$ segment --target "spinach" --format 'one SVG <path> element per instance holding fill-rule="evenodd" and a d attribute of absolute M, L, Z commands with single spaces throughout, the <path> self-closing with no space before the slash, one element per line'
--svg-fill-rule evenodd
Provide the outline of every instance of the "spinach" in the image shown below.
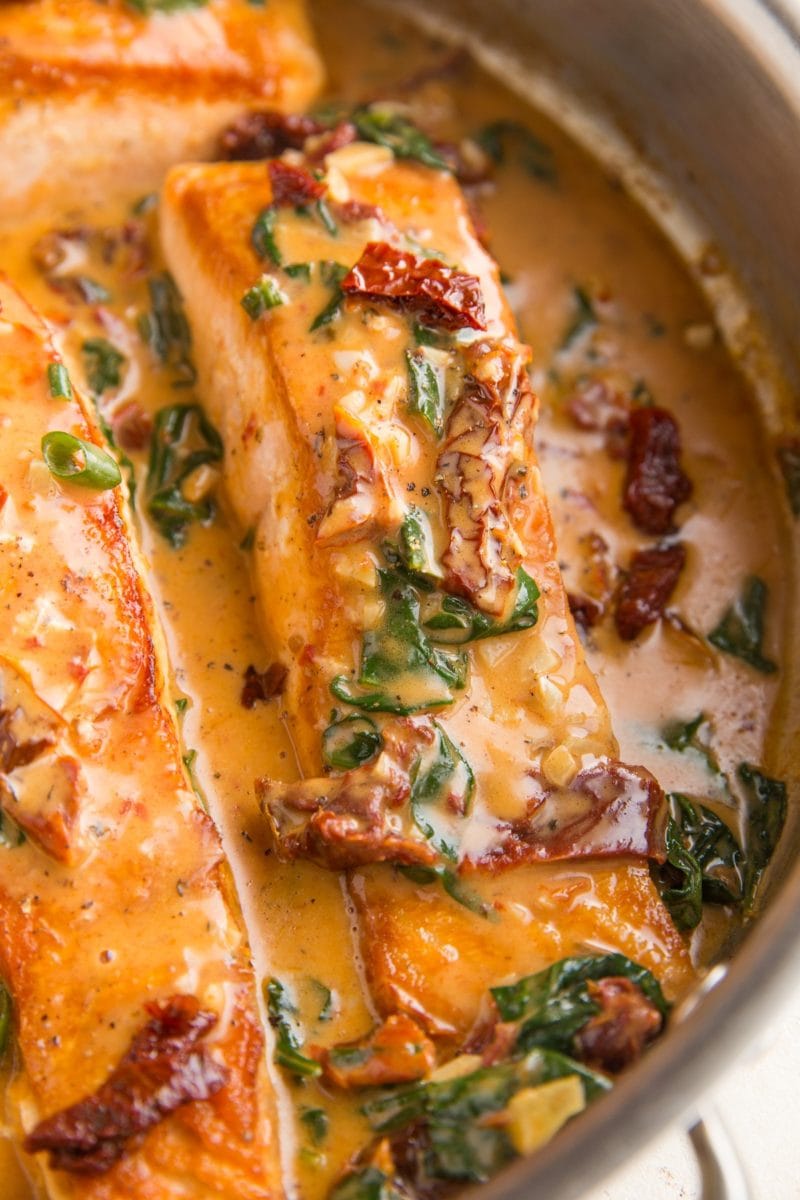
<path fill-rule="evenodd" d="M 729 827 L 715 812 L 679 793 L 673 793 L 669 796 L 673 819 L 690 854 L 696 862 L 701 872 L 702 897 L 705 902 L 720 904 L 736 904 L 742 900 L 744 889 L 744 856 L 738 841 Z"/>
<path fill-rule="evenodd" d="M 93 402 L 99 427 L 107 443 L 114 452 L 120 466 L 126 469 L 129 501 L 132 509 L 136 511 L 136 497 L 137 487 L 134 464 L 130 458 L 118 445 L 112 428 L 106 419 L 100 405 L 99 396 L 92 396 Z"/>
<path fill-rule="evenodd" d="M 120 369 L 126 361 L 125 356 L 104 337 L 85 340 L 82 345 L 82 353 L 88 386 L 94 396 L 101 396 L 105 391 L 118 388 L 121 383 Z"/>
<path fill-rule="evenodd" d="M 448 164 L 435 148 L 429 138 L 409 120 L 397 112 L 378 104 L 355 109 L 351 118 L 357 129 L 361 139 L 387 147 L 399 158 L 413 159 L 431 168 L 448 170 Z"/>
<path fill-rule="evenodd" d="M 175 376 L 172 387 L 191 387 L 196 379 L 196 371 L 191 358 L 191 331 L 183 309 L 182 297 L 170 273 L 166 271 L 148 278 L 148 289 L 152 310 L 139 318 L 138 326 L 140 335 L 158 361 L 173 368 Z"/>
<path fill-rule="evenodd" d="M 441 577 L 441 572 L 436 561 L 432 535 L 429 521 L 425 513 L 413 504 L 406 512 L 400 529 L 397 550 L 401 563 L 417 585 L 432 578 Z M 387 560 L 391 560 L 393 547 L 388 547 Z"/>
<path fill-rule="evenodd" d="M 517 571 L 517 592 L 512 612 L 506 621 L 499 623 L 460 597 L 445 594 L 436 598 L 436 609 L 425 616 L 424 625 L 427 630 L 434 631 L 435 640 L 445 640 L 449 643 L 461 644 L 489 637 L 499 636 L 531 628 L 537 623 L 539 590 L 537 584 L 521 566 Z M 445 638 L 435 638 L 437 634 L 446 634 Z"/>
<path fill-rule="evenodd" d="M 791 510 L 794 516 L 800 516 L 800 439 L 794 439 L 777 448 L 778 462 L 782 473 Z"/>
<path fill-rule="evenodd" d="M 300 1119 L 307 1128 L 314 1143 L 318 1145 L 325 1140 L 329 1127 L 329 1120 L 326 1112 L 320 1108 L 303 1108 L 300 1113 Z"/>
<path fill-rule="evenodd" d="M 275 239 L 275 228 L 278 216 L 277 209 L 273 206 L 268 206 L 259 212 L 251 232 L 251 243 L 259 259 L 269 259 L 275 265 L 279 267 L 283 265 L 283 259 Z"/>
<path fill-rule="evenodd" d="M 427 346 L 439 348 L 448 344 L 449 333 L 448 334 L 425 325 L 418 321 L 413 324 L 412 330 L 415 344 L 419 346 Z"/>
<path fill-rule="evenodd" d="M 440 1082 L 424 1082 L 380 1093 L 361 1108 L 376 1133 L 392 1133 L 414 1123 L 421 1123 L 426 1136 L 421 1150 L 423 1173 L 430 1177 L 483 1181 L 513 1157 L 514 1151 L 502 1126 L 486 1121 L 490 1114 L 503 1112 L 519 1090 L 576 1073 L 583 1082 L 588 1098 L 594 1098 L 611 1088 L 610 1081 L 560 1053 L 546 1049 L 537 1049 L 523 1057 L 489 1067 L 481 1067 L 467 1075 Z"/>
<path fill-rule="evenodd" d="M 12 1013 L 12 1006 L 10 994 L 2 981 L 0 981 L 0 1063 L 6 1052 L 10 1036 Z"/>
<path fill-rule="evenodd" d="M 382 748 L 382 738 L 374 722 L 366 716 L 353 714 L 342 719 L 332 722 L 323 732 L 323 758 L 328 765 L 339 770 L 349 770 L 363 765 L 373 760 Z"/>
<path fill-rule="evenodd" d="M 321 1000 L 321 1006 L 317 1018 L 317 1022 L 326 1022 L 330 1020 L 334 1014 L 335 1004 L 335 999 L 333 990 L 315 978 L 311 978 L 310 982 Z"/>
<path fill-rule="evenodd" d="M 680 827 L 673 818 L 669 818 L 666 831 L 666 844 L 667 856 L 666 863 L 658 869 L 657 880 L 661 897 L 672 917 L 676 928 L 683 931 L 694 929 L 702 920 L 702 871 L 696 859 L 685 846 Z"/>
<path fill-rule="evenodd" d="M 456 871 L 441 864 L 434 867 L 422 866 L 398 866 L 397 868 L 401 875 L 415 883 L 423 885 L 439 882 L 444 890 L 453 900 L 478 916 L 493 922 L 498 920 L 497 914 L 492 906 L 484 902 L 477 892 L 464 883 Z"/>
<path fill-rule="evenodd" d="M 539 973 L 520 979 L 516 984 L 490 989 L 503 1022 L 518 1022 L 517 1047 L 525 1052 L 538 1046 L 569 1053 L 576 1034 L 600 1009 L 590 995 L 587 983 L 611 976 L 624 976 L 638 986 L 665 1018 L 668 1012 L 668 1006 L 657 980 L 648 970 L 619 953 L 565 958 Z"/>
<path fill-rule="evenodd" d="M 574 342 L 592 327 L 597 324 L 597 315 L 591 298 L 586 290 L 580 286 L 574 286 L 573 291 L 573 298 L 574 314 L 566 330 L 559 347 L 559 351 L 564 351 L 570 348 Z"/>
<path fill-rule="evenodd" d="M 208 498 L 194 501 L 185 499 L 181 486 L 198 467 L 221 461 L 223 454 L 222 440 L 199 405 L 180 404 L 166 407 L 158 412 L 154 424 L 147 478 L 148 511 L 162 535 L 176 548 L 185 542 L 187 525 L 195 521 L 209 521 L 214 515 L 214 505 Z"/>
<path fill-rule="evenodd" d="M 276 1033 L 275 1062 L 298 1078 L 311 1078 L 318 1077 L 322 1071 L 320 1064 L 301 1053 L 303 1038 L 295 1022 L 297 1010 L 283 984 L 275 978 L 265 981 L 264 989 L 267 1002 L 268 1021 Z"/>
<path fill-rule="evenodd" d="M 321 198 L 315 203 L 315 209 L 320 220 L 327 233 L 332 237 L 338 237 L 339 231 L 336 223 L 325 200 Z"/>
<path fill-rule="evenodd" d="M 320 275 L 323 283 L 331 289 L 331 295 L 328 302 L 314 319 L 310 327 L 310 333 L 331 323 L 340 316 L 344 297 L 341 287 L 341 283 L 349 272 L 347 267 L 337 262 L 325 261 L 319 264 Z"/>
<path fill-rule="evenodd" d="M 777 671 L 777 665 L 762 654 L 765 612 L 768 596 L 768 587 L 758 576 L 750 576 L 745 581 L 741 594 L 727 610 L 718 624 L 708 636 L 708 641 L 717 648 L 746 662 L 760 672 L 767 674 Z"/>
<path fill-rule="evenodd" d="M 384 618 L 380 626 L 364 634 L 358 684 L 369 691 L 353 692 L 351 680 L 339 675 L 331 684 L 332 693 L 345 702 L 369 711 L 387 711 L 403 715 L 449 704 L 453 701 L 452 691 L 463 689 L 466 683 L 468 663 L 465 653 L 448 651 L 434 646 L 423 631 L 419 622 L 420 604 L 418 593 L 397 570 L 382 567 L 378 572 L 380 588 L 385 606 Z"/>
<path fill-rule="evenodd" d="M 557 178 L 552 149 L 534 135 L 523 123 L 512 120 L 502 119 L 487 125 L 477 133 L 475 140 L 497 166 L 506 162 L 508 145 L 515 145 L 520 163 L 529 174 L 543 182 L 554 183 Z"/>
<path fill-rule="evenodd" d="M 750 764 L 741 763 L 737 771 L 737 777 L 744 786 L 748 802 L 746 833 L 747 860 L 744 883 L 745 910 L 748 914 L 752 911 L 757 888 L 779 840 L 786 817 L 787 809 L 786 787 L 783 782 L 770 778 Z"/>
<path fill-rule="evenodd" d="M 296 262 L 298 263 L 287 264 L 284 268 L 286 275 L 293 279 L 297 278 L 301 279 L 306 283 L 310 282 L 311 274 L 311 264 L 308 262 Z"/>
<path fill-rule="evenodd" d="M 407 1200 L 407 1193 L 398 1189 L 391 1177 L 386 1174 L 377 1166 L 370 1165 L 355 1169 L 346 1175 L 335 1185 L 329 1194 L 328 1200 Z"/>
<path fill-rule="evenodd" d="M 427 421 L 438 438 L 444 433 L 445 398 L 444 391 L 437 373 L 431 364 L 421 353 L 413 354 L 407 351 L 406 356 L 409 383 L 408 406 L 410 411 L 419 415 Z"/>
<path fill-rule="evenodd" d="M 474 774 L 466 759 L 438 723 L 434 722 L 435 740 L 432 750 L 417 763 L 413 780 L 410 801 L 412 816 L 416 825 L 442 856 L 454 862 L 458 862 L 457 841 L 457 825 L 469 812 L 475 786 Z"/>
<path fill-rule="evenodd" d="M 678 721 L 671 723 L 664 728 L 661 735 L 665 744 L 671 749 L 678 752 L 694 751 L 702 757 L 714 775 L 724 777 L 716 757 L 707 739 L 711 729 L 711 722 L 702 712 L 686 723 Z"/>

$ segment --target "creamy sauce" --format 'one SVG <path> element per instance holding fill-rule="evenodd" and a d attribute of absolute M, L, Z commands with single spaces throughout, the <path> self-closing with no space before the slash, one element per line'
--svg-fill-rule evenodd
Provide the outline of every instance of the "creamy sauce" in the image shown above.
<path fill-rule="evenodd" d="M 681 424 L 685 468 L 695 487 L 680 534 L 689 547 L 689 564 L 672 605 L 690 628 L 705 633 L 714 626 L 747 574 L 759 574 L 771 588 L 766 651 L 778 660 L 783 613 L 781 501 L 765 480 L 759 423 L 744 384 L 714 333 L 712 320 L 683 266 L 625 195 L 554 127 L 471 66 L 448 78 L 435 78 L 416 93 L 412 103 L 452 138 L 502 118 L 522 121 L 552 150 L 557 182 L 534 180 L 514 161 L 498 170 L 496 189 L 482 199 L 494 254 L 511 279 L 508 294 L 533 353 L 534 382 L 543 402 L 537 442 L 568 585 L 581 589 L 587 534 L 601 534 L 612 559 L 624 564 L 641 539 L 620 510 L 622 467 L 605 455 L 598 434 L 577 431 L 564 411 L 572 380 L 589 364 L 646 383 L 658 402 L 673 411 Z M 194 766 L 235 875 L 259 981 L 273 975 L 293 985 L 309 1041 L 326 1044 L 357 1037 L 373 1020 L 360 973 L 352 906 L 337 875 L 306 864 L 280 865 L 266 851 L 252 784 L 258 774 L 289 780 L 298 771 L 279 698 L 246 711 L 239 701 L 246 666 L 266 667 L 272 656 L 261 639 L 246 554 L 238 548 L 244 532 L 222 509 L 208 528 L 193 527 L 185 548 L 175 551 L 141 516 L 138 521 L 152 589 L 165 626 L 176 696 L 189 698 L 182 726 L 185 745 L 198 750 Z M 607 622 L 587 638 L 587 654 L 609 704 L 623 758 L 649 766 L 665 787 L 706 796 L 724 809 L 728 802 L 698 754 L 669 751 L 659 734 L 666 722 L 713 713 L 715 749 L 726 772 L 744 759 L 769 767 L 768 727 L 778 684 L 728 656 L 710 655 L 691 637 L 661 622 L 631 646 L 623 645 Z M 127 212 L 76 209 L 0 239 L 0 258 L 14 281 L 62 330 L 79 374 L 76 350 L 85 336 L 108 336 L 131 360 L 116 406 L 132 395 L 151 413 L 178 399 L 166 373 L 154 370 L 134 331 L 135 314 L 148 306 L 144 281 L 125 282 L 92 264 L 91 272 L 111 287 L 113 323 L 100 327 L 87 307 L 68 309 L 30 266 L 30 248 L 46 229 L 63 224 L 120 225 Z M 353 100 L 445 57 L 448 52 L 382 15 L 380 25 L 354 0 L 321 11 L 318 30 L 334 96 Z M 316 1200 L 368 1134 L 355 1099 L 327 1094 L 318 1084 L 293 1085 L 275 1078 L 284 1101 L 283 1142 L 287 1174 L 296 1172 L 301 1196 Z M 603 296 L 601 324 L 567 352 L 558 352 L 571 316 L 576 284 Z M 595 876 L 568 866 L 550 867 L 556 899 L 606 886 Z M 729 937 L 733 923 L 716 914 L 693 939 L 696 961 L 708 961 Z M 331 1117 L 330 1133 L 319 1147 L 292 1117 L 292 1102 L 300 1110 L 323 1106 Z M 26 1197 L 7 1145 L 0 1141 L 0 1178 L 4 1200 Z M 322 1021 L 321 984 L 333 991 L 333 1016 Z M 458 989 L 458 973 L 440 975 L 443 992 Z M 142 454 L 134 455 L 141 494 L 146 465 Z M 543 910 L 519 917 L 522 924 L 547 919 Z"/>

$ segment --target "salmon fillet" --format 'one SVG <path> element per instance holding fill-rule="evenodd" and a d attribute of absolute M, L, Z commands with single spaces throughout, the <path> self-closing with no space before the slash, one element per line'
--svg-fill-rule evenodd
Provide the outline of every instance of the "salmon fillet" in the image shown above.
<path fill-rule="evenodd" d="M 93 444 L 100 442 L 84 401 L 59 372 L 58 357 L 42 322 L 5 280 L 0 280 L 0 459 L 0 572 L 5 585 L 0 628 L 0 976 L 13 1001 L 14 1076 L 9 1090 L 18 1143 L 41 1121 L 53 1118 L 63 1153 L 55 1170 L 42 1152 L 24 1155 L 25 1166 L 52 1197 L 74 1200 L 166 1200 L 170 1197 L 266 1199 L 281 1194 L 272 1089 L 264 1068 L 263 1042 L 246 939 L 216 831 L 187 782 L 163 669 L 159 636 L 129 540 L 119 487 L 99 491 L 58 480 L 47 467 L 40 442 L 47 431 L 63 431 Z M 129 1061 L 136 1046 L 140 1055 L 174 1055 L 159 1102 L 162 1118 L 142 1125 L 136 1137 L 101 1140 L 99 1173 L 86 1173 L 99 1164 L 66 1147 L 64 1110 L 98 1091 L 128 1059 L 126 1098 L 141 1069 Z M 168 1095 L 181 1091 L 180 1108 Z"/>
<path fill-rule="evenodd" d="M 410 1010 L 432 1031 L 458 1039 L 470 1027 L 486 988 L 589 946 L 620 949 L 655 970 L 672 996 L 693 978 L 688 953 L 650 879 L 646 859 L 663 857 L 663 796 L 648 772 L 619 763 L 610 719 L 572 622 L 532 440 L 537 407 L 525 372 L 530 352 L 518 340 L 495 265 L 476 238 L 465 199 L 450 172 L 396 158 L 386 146 L 353 142 L 307 160 L 294 153 L 272 163 L 177 167 L 167 179 L 161 210 L 162 243 L 193 323 L 200 387 L 209 415 L 224 436 L 228 500 L 253 543 L 253 567 L 270 651 L 288 670 L 283 699 L 304 780 L 293 784 L 261 779 L 258 785 L 271 843 L 280 854 L 349 869 L 369 984 L 381 1011 Z"/>
<path fill-rule="evenodd" d="M 272 0 L 262 7 L 243 0 L 213 0 L 146 15 L 148 5 L 119 0 L 100 5 L 93 0 L 40 0 L 0 4 L 0 157 L 14 170 L 4 170 L 0 187 L 0 224 L 44 212 L 53 204 L 68 212 L 72 195 L 82 206 L 155 190 L 171 163 L 210 156 L 221 127 L 245 107 L 297 111 L 309 103 L 319 87 L 323 71 L 311 38 L 303 0 Z"/>

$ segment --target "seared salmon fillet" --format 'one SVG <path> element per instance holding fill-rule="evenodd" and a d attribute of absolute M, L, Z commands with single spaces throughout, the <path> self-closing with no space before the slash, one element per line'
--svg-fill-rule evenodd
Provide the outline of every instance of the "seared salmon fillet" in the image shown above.
<path fill-rule="evenodd" d="M 118 0 L 40 0 L 0 4 L 0 154 L 5 165 L 0 186 L 0 222 L 20 220 L 54 203 L 67 212 L 72 194 L 83 205 L 155 189 L 172 163 L 209 156 L 222 126 L 244 107 L 296 111 L 310 103 L 321 81 L 322 68 L 312 42 L 303 0 L 272 0 L 266 5 L 252 5 L 246 0 L 205 0 L 174 6 Z"/>
<path fill-rule="evenodd" d="M 9 1090 L 17 1140 L 26 1146 L 25 1165 L 49 1196 L 73 1200 L 166 1200 L 170 1197 L 263 1199 L 281 1194 L 274 1112 L 247 944 L 216 830 L 192 791 L 183 766 L 153 613 L 130 545 L 116 468 L 104 452 L 85 403 L 71 383 L 41 321 L 4 279 L 0 283 L 0 459 L 0 567 L 4 597 L 0 621 L 0 978 L 12 1002 L 14 1074 Z M 71 437 L 82 440 L 77 459 L 62 454 Z M 65 477 L 80 467 L 86 476 Z"/>
<path fill-rule="evenodd" d="M 608 713 L 572 622 L 533 445 L 536 404 L 527 376 L 528 349 L 519 343 L 494 262 L 477 240 L 464 196 L 448 170 L 396 158 L 389 146 L 356 141 L 343 126 L 329 137 L 269 163 L 177 167 L 167 179 L 161 210 L 162 241 L 194 328 L 199 382 L 210 417 L 223 434 L 229 500 L 253 544 L 253 564 L 270 651 L 288 670 L 283 699 L 303 776 L 298 783 L 257 782 L 270 842 L 282 858 L 306 857 L 335 869 L 349 869 L 369 983 L 381 1011 L 411 1011 L 430 1031 L 461 1040 L 487 987 L 587 947 L 621 949 L 653 969 L 673 996 L 693 978 L 688 954 L 650 878 L 647 859 L 663 860 L 664 795 L 648 771 L 620 763 Z"/>

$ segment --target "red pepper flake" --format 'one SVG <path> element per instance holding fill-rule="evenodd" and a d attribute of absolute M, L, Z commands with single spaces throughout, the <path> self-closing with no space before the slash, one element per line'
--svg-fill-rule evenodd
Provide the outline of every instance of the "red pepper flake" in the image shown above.
<path fill-rule="evenodd" d="M 249 665 L 245 673 L 241 696 L 241 705 L 247 709 L 252 709 L 258 701 L 266 701 L 282 693 L 288 671 L 284 665 L 278 662 L 272 662 L 265 672 L 258 672 L 253 665 Z"/>
<path fill-rule="evenodd" d="M 323 133 L 326 127 L 320 122 L 311 117 L 297 114 L 286 114 L 273 111 L 258 111 L 241 114 L 222 134 L 219 146 L 219 158 L 231 161 L 251 161 L 275 157 L 287 149 L 302 149 L 307 138 Z"/>
<path fill-rule="evenodd" d="M 25 1139 L 26 1152 L 50 1151 L 50 1168 L 85 1176 L 97 1176 L 105 1173 L 127 1154 L 129 1140 L 153 1127 L 178 1108 L 191 1101 L 206 1100 L 226 1085 L 229 1071 L 199 1042 L 217 1022 L 217 1014 L 201 1009 L 196 997 L 178 994 L 164 1002 L 145 1005 L 151 1019 L 135 1035 L 126 1054 L 99 1090 L 40 1122 Z"/>
<path fill-rule="evenodd" d="M 649 547 L 635 553 L 619 590 L 615 615 L 616 627 L 620 637 L 626 640 L 633 640 L 646 627 L 661 617 L 685 564 L 686 558 L 685 547 L 680 542 L 668 545 Z"/>
<path fill-rule="evenodd" d="M 277 206 L 286 206 L 303 207 L 319 199 L 324 195 L 325 187 L 305 168 L 292 165 L 281 160 L 269 161 L 267 166 L 272 192 L 272 203 Z"/>
<path fill-rule="evenodd" d="M 679 428 L 672 414 L 658 407 L 643 407 L 632 410 L 629 420 L 628 466 L 622 503 L 638 528 L 650 534 L 661 535 L 672 531 L 675 509 L 692 494 L 692 483 L 684 473 L 680 461 L 681 444 Z"/>
<path fill-rule="evenodd" d="M 399 250 L 384 242 L 368 243 L 359 260 L 341 283 L 343 294 L 375 301 L 384 300 L 396 306 L 417 312 L 426 324 L 452 330 L 467 328 L 482 330 L 486 328 L 484 304 L 479 280 L 473 276 L 453 269 L 436 259 L 420 258 L 409 252 Z"/>

